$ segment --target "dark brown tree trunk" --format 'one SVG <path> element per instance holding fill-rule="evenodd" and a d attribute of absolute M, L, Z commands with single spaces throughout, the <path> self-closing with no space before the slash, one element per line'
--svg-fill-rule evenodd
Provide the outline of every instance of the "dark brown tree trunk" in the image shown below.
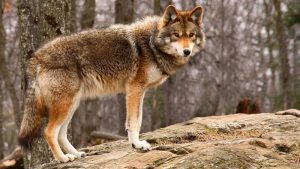
<path fill-rule="evenodd" d="M 77 8 L 76 10 L 77 5 L 76 4 L 77 0 L 71 0 L 71 9 L 72 9 L 70 13 L 71 16 L 69 17 L 71 18 L 70 23 L 70 32 L 77 32 L 77 26 L 76 22 L 77 18 L 76 16 Z"/>
<path fill-rule="evenodd" d="M 127 134 L 125 127 L 126 115 L 126 101 L 125 94 L 119 94 L 118 93 L 117 98 L 119 105 L 119 111 L 118 109 L 119 115 L 119 135 L 124 136 L 128 135 Z"/>
<path fill-rule="evenodd" d="M 271 71 L 271 76 L 270 93 L 270 95 L 272 99 L 275 95 L 276 91 L 276 71 L 277 67 L 278 67 L 273 55 L 274 45 L 271 33 L 273 24 L 273 20 L 271 12 L 272 10 L 272 4 L 266 0 L 264 0 L 265 21 L 266 34 L 267 38 L 266 40 L 269 57 L 269 61 L 268 66 L 270 67 Z M 270 111 L 275 108 L 273 102 L 270 103 L 273 104 Z"/>
<path fill-rule="evenodd" d="M 163 125 L 162 121 L 164 120 L 163 113 L 162 114 L 164 104 L 163 95 L 163 87 L 161 86 L 154 89 L 152 89 L 152 97 L 150 98 L 152 103 L 151 112 L 152 110 L 151 119 L 151 129 L 152 131 L 159 128 L 163 126 Z M 149 92 L 150 94 L 150 91 Z"/>
<path fill-rule="evenodd" d="M 154 0 L 154 14 L 157 15 L 161 15 L 162 11 L 161 6 L 161 0 Z"/>
<path fill-rule="evenodd" d="M 290 68 L 288 55 L 287 44 L 284 25 L 283 23 L 282 16 L 281 4 L 281 0 L 274 0 L 273 2 L 275 9 L 276 13 L 275 15 L 276 33 L 276 37 L 278 42 L 279 52 L 279 56 L 281 64 L 281 85 L 283 100 L 283 107 L 281 108 L 285 109 L 290 108 L 292 105 L 291 91 L 290 72 Z"/>
<path fill-rule="evenodd" d="M 129 24 L 129 23 L 133 22 L 134 14 L 134 0 L 116 0 L 115 3 L 115 23 Z M 123 94 L 118 94 L 118 101 L 120 106 L 119 107 L 119 134 L 124 136 L 125 135 L 127 134 L 125 130 L 126 111 L 126 102 L 125 95 Z"/>
<path fill-rule="evenodd" d="M 129 24 L 129 23 L 133 22 L 134 18 L 134 0 L 116 0 L 115 3 L 115 23 Z"/>
<path fill-rule="evenodd" d="M 4 137 L 3 124 L 4 118 L 3 120 L 4 116 L 3 111 L 3 105 L 4 93 L 3 91 L 5 90 L 2 90 L 2 83 L 0 83 L 0 159 L 3 159 L 4 155 Z M 0 81 L 2 80 L 0 77 Z"/>
<path fill-rule="evenodd" d="M 19 19 L 20 39 L 20 45 L 22 60 L 22 66 L 23 78 L 24 79 L 26 67 L 28 60 L 32 57 L 34 52 L 39 48 L 40 44 L 59 35 L 66 34 L 70 33 L 71 23 L 71 0 L 60 1 L 56 0 L 18 0 L 18 15 Z M 35 141 L 32 152 L 30 153 L 24 154 L 25 160 L 25 168 L 36 168 L 42 164 L 46 163 L 53 159 L 52 154 L 48 148 L 48 146 L 42 138 Z M 23 80 L 22 85 L 23 93 L 26 93 L 24 86 L 24 80 Z"/>
<path fill-rule="evenodd" d="M 84 4 L 84 8 L 82 13 L 81 22 L 80 20 L 81 26 L 82 27 L 80 28 L 85 29 L 93 27 L 96 13 L 95 12 L 95 0 L 85 0 Z"/>
<path fill-rule="evenodd" d="M 171 95 L 172 93 L 172 89 L 174 89 L 174 82 L 176 79 L 176 75 L 174 75 L 168 79 L 164 84 L 163 86 L 164 92 L 164 104 L 163 108 L 164 112 L 164 124 L 167 126 L 173 124 L 173 121 L 172 116 L 170 116 L 173 111 L 173 110 L 172 101 Z"/>
<path fill-rule="evenodd" d="M 225 0 L 222 0 L 221 5 L 221 40 L 221 50 L 220 57 L 221 59 L 217 60 L 218 69 L 222 70 L 224 69 L 223 66 L 224 66 L 222 62 L 222 58 L 224 58 L 225 50 L 225 30 L 225 20 L 226 22 L 225 16 L 226 12 L 225 5 L 226 4 Z M 217 96 L 217 112 L 216 110 L 217 115 L 224 115 L 224 111 L 220 110 L 221 109 L 222 109 L 224 105 L 222 104 L 223 102 L 223 98 Z M 222 88 L 224 88 L 224 86 L 223 82 L 225 81 L 224 76 L 224 72 L 220 71 L 219 72 L 219 78 L 221 82 L 217 85 L 217 89 L 222 91 Z"/>
<path fill-rule="evenodd" d="M 4 1 L 1 0 L 0 3 L 0 66 L 1 64 L 0 68 L 1 74 L 3 73 L 2 66 L 5 66 L 4 59 L 5 59 L 5 55 L 4 51 L 5 47 L 5 35 L 3 23 L 3 15 Z M 4 136 L 3 129 L 3 108 L 4 88 L 2 85 L 2 83 L 0 83 L 0 159 L 2 159 L 4 156 L 4 145 L 3 134 Z M 0 78 L 0 82 L 3 80 L 5 80 L 1 76 Z"/>
<path fill-rule="evenodd" d="M 293 68 L 292 77 L 295 77 L 293 78 L 292 79 L 292 93 L 293 107 L 295 108 L 299 108 L 300 105 L 297 105 L 300 100 L 298 97 L 300 96 L 299 88 L 300 82 L 299 84 L 300 80 L 299 74 L 300 76 L 299 69 L 299 63 L 300 63 L 299 59 L 299 55 L 297 55 L 298 46 L 297 44 L 297 40 L 296 37 L 293 41 L 293 51 L 292 49 L 293 55 L 293 59 L 292 57 L 293 64 Z"/>

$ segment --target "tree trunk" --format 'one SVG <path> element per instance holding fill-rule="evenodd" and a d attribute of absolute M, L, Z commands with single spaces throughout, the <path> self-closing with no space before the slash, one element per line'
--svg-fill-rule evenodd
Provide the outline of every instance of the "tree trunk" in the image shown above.
<path fill-rule="evenodd" d="M 119 114 L 119 135 L 124 136 L 128 135 L 127 134 L 125 127 L 126 115 L 126 101 L 125 94 L 119 94 L 118 93 L 117 98 L 119 105 L 119 112 L 118 110 Z"/>
<path fill-rule="evenodd" d="M 20 39 L 20 46 L 22 59 L 22 71 L 23 75 L 22 86 L 23 94 L 26 93 L 24 85 L 25 73 L 26 67 L 28 60 L 32 57 L 34 52 L 39 48 L 40 44 L 59 35 L 66 34 L 70 33 L 71 23 L 71 0 L 60 1 L 56 0 L 18 0 L 18 15 L 19 19 Z M 40 165 L 49 162 L 52 158 L 52 154 L 48 148 L 48 146 L 45 141 L 41 138 L 36 140 L 31 153 L 24 154 L 25 159 L 25 168 L 35 168 Z"/>
<path fill-rule="evenodd" d="M 276 37 L 278 42 L 279 52 L 279 56 L 281 64 L 281 85 L 283 100 L 283 107 L 281 108 L 285 109 L 290 108 L 292 105 L 291 93 L 290 74 L 290 68 L 288 55 L 287 44 L 284 26 L 282 18 L 281 1 L 282 0 L 274 0 L 273 2 L 275 9 L 276 13 L 275 17 L 276 31 Z"/>
<path fill-rule="evenodd" d="M 293 44 L 293 62 L 294 66 L 293 67 L 293 75 L 291 76 L 296 77 L 293 80 L 293 92 L 294 108 L 299 109 L 300 109 L 300 87 L 299 89 L 300 83 L 300 61 L 299 48 L 299 44 L 300 40 L 299 40 L 295 38 Z"/>
<path fill-rule="evenodd" d="M 72 9 L 70 13 L 71 16 L 69 17 L 71 18 L 70 23 L 70 32 L 77 32 L 77 24 L 76 19 L 77 21 L 76 13 L 77 11 L 76 6 L 77 8 L 76 2 L 77 2 L 76 0 L 72 0 L 71 3 L 71 9 Z"/>
<path fill-rule="evenodd" d="M 17 93 L 15 89 L 14 84 L 10 76 L 8 68 L 5 62 L 5 46 L 6 40 L 4 27 L 3 22 L 3 15 L 4 5 L 4 1 L 1 1 L 0 21 L 0 73 L 4 81 L 5 87 L 4 91 L 5 90 L 7 90 L 9 94 L 11 100 L 16 127 L 19 128 L 20 122 L 20 107 L 19 98 L 17 97 Z"/>
<path fill-rule="evenodd" d="M 129 23 L 133 22 L 134 18 L 134 0 L 116 0 L 115 3 L 115 23 L 129 24 Z"/>
<path fill-rule="evenodd" d="M 91 28 L 93 27 L 96 13 L 95 12 L 95 0 L 85 0 L 84 4 L 84 8 L 82 13 L 81 22 L 80 20 L 81 26 L 81 28 L 84 29 Z"/>
<path fill-rule="evenodd" d="M 1 69 L 0 69 L 1 73 L 3 73 L 2 71 L 3 67 L 1 66 L 5 66 L 4 59 L 5 59 L 5 55 L 4 51 L 5 47 L 5 34 L 3 24 L 3 13 L 4 1 L 1 0 L 0 3 L 0 40 L 0 67 Z M 0 158 L 1 160 L 4 156 L 4 147 L 3 134 L 4 136 L 3 129 L 3 109 L 4 87 L 2 87 L 2 83 L 0 83 Z M 0 81 L 5 80 L 1 76 Z"/>
<path fill-rule="evenodd" d="M 3 120 L 4 116 L 3 111 L 3 105 L 4 93 L 3 91 L 5 90 L 2 90 L 2 83 L 0 83 L 0 159 L 3 159 L 4 155 L 4 137 L 3 124 L 4 118 Z M 0 81 L 2 80 L 0 77 Z"/>
<path fill-rule="evenodd" d="M 161 15 L 162 11 L 161 6 L 161 0 L 154 0 L 154 15 Z"/>
<path fill-rule="evenodd" d="M 271 34 L 273 23 L 273 19 L 271 14 L 272 8 L 272 4 L 270 3 L 266 0 L 264 0 L 265 21 L 266 35 L 266 40 L 269 57 L 269 61 L 268 66 L 270 67 L 271 71 L 271 79 L 270 90 L 271 98 L 274 98 L 276 91 L 276 71 L 277 67 L 278 67 L 273 55 L 274 45 Z M 271 108 L 270 112 L 271 111 L 275 108 L 274 105 L 276 104 L 272 103 L 275 101 L 272 101 L 271 103 L 272 105 L 270 106 Z"/>
<path fill-rule="evenodd" d="M 164 105 L 163 86 L 159 86 L 159 87 L 152 89 L 151 88 L 151 92 L 149 91 L 152 95 L 152 97 L 147 99 L 151 99 L 151 129 L 152 131 L 156 129 L 160 128 L 164 126 L 164 122 L 163 122 L 165 118 L 163 113 L 162 113 L 164 110 Z"/>
<path fill-rule="evenodd" d="M 134 17 L 134 0 L 116 0 L 115 3 L 115 23 L 119 23 L 128 24 L 132 22 Z M 125 135 L 127 134 L 125 130 L 125 126 L 126 114 L 126 103 L 125 94 L 118 94 L 118 101 L 120 106 L 119 109 L 119 134 L 124 136 Z"/>
<path fill-rule="evenodd" d="M 217 61 L 218 69 L 220 70 L 224 70 L 224 65 L 223 60 L 225 53 L 225 35 L 225 19 L 226 21 L 225 14 L 226 14 L 225 3 L 226 3 L 225 0 L 222 0 L 221 5 L 221 10 L 220 8 L 221 16 L 221 47 L 220 56 Z M 217 115 L 224 115 L 223 104 L 223 99 L 221 95 L 221 93 L 217 100 L 217 106 L 218 104 L 217 111 Z M 224 86 L 223 82 L 225 81 L 224 76 L 225 76 L 223 71 L 219 71 L 219 77 L 220 81 L 221 82 L 217 83 L 217 87 L 218 91 L 222 91 L 224 87 Z"/>

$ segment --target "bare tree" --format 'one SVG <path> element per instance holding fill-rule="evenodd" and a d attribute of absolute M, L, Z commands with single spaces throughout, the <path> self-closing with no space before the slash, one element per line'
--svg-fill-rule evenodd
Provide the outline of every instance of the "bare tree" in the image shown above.
<path fill-rule="evenodd" d="M 4 1 L 1 0 L 0 3 L 0 64 L 2 69 L 0 69 L 1 73 L 3 71 L 6 71 L 5 68 L 3 69 L 4 66 L 6 66 L 4 62 L 5 56 L 4 49 L 5 51 L 5 32 L 3 24 L 3 19 Z M 1 160 L 4 156 L 4 147 L 3 134 L 4 136 L 3 129 L 3 119 L 4 121 L 3 112 L 3 99 L 4 91 L 2 87 L 2 83 L 0 83 L 0 158 Z M 0 78 L 0 82 L 1 82 L 2 78 Z"/>
<path fill-rule="evenodd" d="M 0 90 L 1 88 L 0 95 L 0 102 L 1 100 L 0 105 L 0 158 L 1 160 L 4 156 L 4 139 L 3 124 L 4 119 L 3 112 L 3 94 L 4 94 L 2 90 L 2 86 L 0 82 Z"/>
<path fill-rule="evenodd" d="M 12 102 L 13 112 L 16 126 L 19 128 L 20 122 L 20 104 L 18 96 L 17 98 L 17 93 L 14 86 L 12 78 L 10 77 L 9 70 L 6 63 L 5 58 L 5 48 L 6 38 L 3 22 L 3 15 L 4 5 L 4 1 L 1 1 L 1 11 L 0 18 L 1 16 L 0 25 L 0 73 L 4 81 L 5 85 L 5 90 L 7 90 L 9 94 L 11 102 Z"/>
<path fill-rule="evenodd" d="M 288 54 L 287 44 L 284 25 L 282 18 L 281 0 L 274 0 L 273 2 L 275 9 L 276 13 L 275 17 L 276 31 L 276 37 L 278 42 L 279 54 L 281 65 L 281 86 L 283 98 L 283 108 L 286 109 L 292 106 L 291 89 L 290 72 L 290 68 Z"/>
<path fill-rule="evenodd" d="M 269 68 L 270 66 L 271 72 L 271 78 L 270 83 L 271 81 L 270 88 L 270 92 L 271 96 L 270 97 L 274 96 L 274 95 L 276 92 L 276 70 L 278 66 L 277 65 L 276 60 L 273 54 L 274 48 L 275 46 L 274 41 L 272 37 L 272 31 L 274 23 L 272 15 L 272 5 L 268 0 L 264 0 L 264 7 L 265 19 L 266 37 L 266 45 L 268 52 L 269 58 L 268 56 L 269 63 L 267 64 Z M 274 106 L 272 105 L 271 107 L 273 108 Z"/>
<path fill-rule="evenodd" d="M 0 83 L 0 158 L 1 160 L 4 156 L 4 132 L 3 130 L 4 118 L 3 105 L 4 93 L 2 89 L 2 83 Z"/>
<path fill-rule="evenodd" d="M 26 67 L 28 60 L 32 57 L 34 52 L 39 48 L 40 44 L 48 40 L 60 35 L 64 34 L 68 34 L 71 27 L 70 19 L 71 17 L 71 0 L 61 1 L 34 0 L 33 0 L 18 0 L 18 12 L 20 31 L 20 46 L 22 54 L 22 70 L 24 79 L 23 82 L 23 90 L 26 94 L 26 84 L 31 82 L 25 82 L 25 73 Z M 40 165 L 44 163 L 48 162 L 53 158 L 44 139 L 37 139 L 34 143 L 33 150 L 29 153 L 25 154 L 25 168 L 35 168 Z"/>

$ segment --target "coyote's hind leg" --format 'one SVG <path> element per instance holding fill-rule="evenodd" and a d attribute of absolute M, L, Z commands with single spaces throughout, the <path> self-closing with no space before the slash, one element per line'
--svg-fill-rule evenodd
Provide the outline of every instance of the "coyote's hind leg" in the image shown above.
<path fill-rule="evenodd" d="M 67 137 L 67 132 L 68 126 L 79 104 L 80 100 L 80 93 L 78 93 L 76 97 L 74 97 L 72 105 L 71 105 L 66 119 L 64 123 L 63 123 L 61 128 L 59 132 L 58 139 L 59 143 L 65 151 L 66 152 L 74 155 L 78 158 L 85 156 L 85 152 L 81 152 L 77 151 L 74 147 L 69 141 Z"/>
<path fill-rule="evenodd" d="M 51 150 L 55 158 L 61 162 L 65 162 L 72 161 L 76 158 L 76 156 L 72 154 L 64 154 L 61 149 L 58 143 L 58 139 L 59 133 L 64 123 L 68 118 L 70 108 L 72 104 L 72 98 L 63 98 L 63 99 L 56 100 L 58 99 L 53 100 L 51 105 L 49 108 L 49 119 L 48 124 L 45 130 L 45 138 L 50 147 Z"/>

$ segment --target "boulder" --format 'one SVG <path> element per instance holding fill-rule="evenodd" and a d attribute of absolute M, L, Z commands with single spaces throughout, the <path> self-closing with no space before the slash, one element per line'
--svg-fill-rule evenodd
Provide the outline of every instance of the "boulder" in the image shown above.
<path fill-rule="evenodd" d="M 296 110 L 288 110 L 275 113 L 247 114 L 237 114 L 222 116 L 214 116 L 199 118 L 195 118 L 189 121 L 177 124 L 156 130 L 152 132 L 142 134 L 141 138 L 148 141 L 152 146 L 152 150 L 147 152 L 134 149 L 128 144 L 127 140 L 123 140 L 111 142 L 82 149 L 87 152 L 89 156 L 67 163 L 59 163 L 55 161 L 40 167 L 47 169 L 83 168 L 92 169 L 107 169 L 116 168 L 136 169 L 145 168 L 149 169 L 154 168 L 203 168 L 205 169 L 224 168 L 238 169 L 243 168 L 247 169 L 266 168 L 278 168 L 282 169 L 289 168 L 300 169 L 300 112 Z"/>

